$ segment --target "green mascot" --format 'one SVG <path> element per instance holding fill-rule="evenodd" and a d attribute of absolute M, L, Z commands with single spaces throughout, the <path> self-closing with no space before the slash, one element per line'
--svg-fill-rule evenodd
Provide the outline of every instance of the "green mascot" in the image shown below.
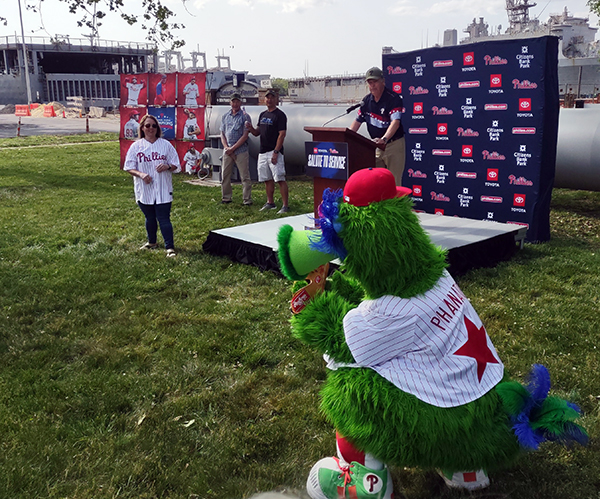
<path fill-rule="evenodd" d="M 288 225 L 281 228 L 278 236 L 280 265 L 285 276 L 293 280 L 308 279 L 309 284 L 295 293 L 292 302 L 292 328 L 295 336 L 323 353 L 329 371 L 322 393 L 322 409 L 337 430 L 337 456 L 322 459 L 313 466 L 306 484 L 309 495 L 314 499 L 354 498 L 387 499 L 393 498 L 392 481 L 386 464 L 437 469 L 449 487 L 473 490 L 489 485 L 488 473 L 511 464 L 525 449 L 536 449 L 543 440 L 574 441 L 584 444 L 588 435 L 576 422 L 580 409 L 565 400 L 547 395 L 551 385 L 546 367 L 535 365 L 525 386 L 504 376 L 503 364 L 474 308 L 448 273 L 445 252 L 434 245 L 420 225 L 405 188 L 396 187 L 393 175 L 386 168 L 361 169 L 350 177 L 343 191 L 326 190 L 319 208 L 318 231 L 297 231 Z M 338 257 L 342 262 L 341 270 L 326 279 L 328 262 Z"/>

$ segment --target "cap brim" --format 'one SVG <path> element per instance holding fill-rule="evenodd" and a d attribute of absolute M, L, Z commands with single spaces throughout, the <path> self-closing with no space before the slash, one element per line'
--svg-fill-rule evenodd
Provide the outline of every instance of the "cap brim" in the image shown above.
<path fill-rule="evenodd" d="M 400 186 L 397 186 L 396 188 L 397 192 L 396 197 L 402 197 L 407 195 L 412 194 L 412 190 L 409 188 L 404 187 Z"/>

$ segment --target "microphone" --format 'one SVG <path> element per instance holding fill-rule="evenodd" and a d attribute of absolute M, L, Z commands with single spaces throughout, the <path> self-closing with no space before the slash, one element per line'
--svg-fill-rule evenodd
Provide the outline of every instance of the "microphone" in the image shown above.
<path fill-rule="evenodd" d="M 328 121 L 322 125 L 323 127 L 331 122 L 348 114 L 354 110 L 358 108 L 364 104 L 364 100 L 360 100 L 362 101 L 357 104 L 353 105 L 346 109 L 346 112 Z"/>
<path fill-rule="evenodd" d="M 359 103 L 349 107 L 348 109 L 347 107 L 346 114 L 347 114 L 360 107 L 364 104 L 364 101 L 359 102 Z"/>

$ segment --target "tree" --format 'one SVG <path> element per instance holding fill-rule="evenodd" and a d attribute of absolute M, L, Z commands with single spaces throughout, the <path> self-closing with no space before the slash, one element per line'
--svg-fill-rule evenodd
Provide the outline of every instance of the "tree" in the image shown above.
<path fill-rule="evenodd" d="M 274 88 L 279 90 L 279 95 L 282 96 L 287 96 L 288 94 L 288 81 L 287 79 L 279 78 L 272 78 L 271 83 L 273 87 Z"/>
<path fill-rule="evenodd" d="M 590 11 L 596 14 L 596 15 L 600 15 L 600 0 L 588 0 L 587 4 L 590 8 Z"/>
<path fill-rule="evenodd" d="M 80 16 L 76 24 L 80 27 L 87 26 L 95 37 L 98 30 L 107 15 L 113 13 L 117 14 L 131 26 L 141 21 L 142 27 L 147 33 L 146 38 L 156 44 L 169 44 L 171 49 L 182 47 L 186 41 L 179 40 L 172 34 L 172 30 L 184 28 L 183 24 L 172 22 L 175 14 L 159 0 L 58 0 L 68 5 L 70 13 Z M 32 0 L 25 0 L 26 7 L 31 10 L 37 11 L 43 0 L 36 2 Z M 139 17 L 131 12 L 141 4 L 143 12 Z M 6 20 L 0 17 L 0 21 L 6 25 Z M 184 6 L 187 0 L 181 0 Z"/>

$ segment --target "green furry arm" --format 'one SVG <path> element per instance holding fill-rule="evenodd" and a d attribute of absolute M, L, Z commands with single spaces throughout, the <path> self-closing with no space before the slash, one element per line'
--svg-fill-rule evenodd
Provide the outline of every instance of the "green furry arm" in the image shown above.
<path fill-rule="evenodd" d="M 335 292 L 324 292 L 315 297 L 300 314 L 294 316 L 291 322 L 294 335 L 306 343 L 316 348 L 322 353 L 326 353 L 339 362 L 354 363 L 355 361 L 346 343 L 343 328 L 343 319 L 347 312 L 355 307 Z"/>
<path fill-rule="evenodd" d="M 357 305 L 365 298 L 365 293 L 364 289 L 356 279 L 347 276 L 339 271 L 335 271 L 332 275 L 329 281 L 331 287 L 330 289 L 338 292 L 338 294 L 352 304 Z"/>

